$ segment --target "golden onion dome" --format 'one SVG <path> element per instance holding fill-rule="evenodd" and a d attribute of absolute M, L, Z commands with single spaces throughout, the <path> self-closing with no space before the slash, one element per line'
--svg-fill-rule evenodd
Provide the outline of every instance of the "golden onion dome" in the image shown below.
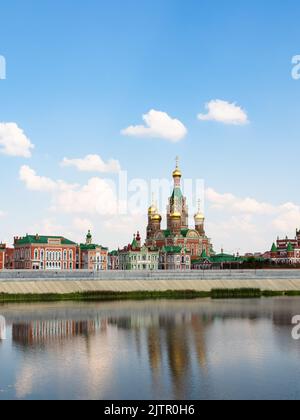
<path fill-rule="evenodd" d="M 171 214 L 171 218 L 174 219 L 181 219 L 181 214 L 179 212 L 175 212 Z"/>
<path fill-rule="evenodd" d="M 157 214 L 153 215 L 155 216 L 152 216 L 151 220 L 154 221 L 159 221 L 159 223 L 162 219 L 161 215 Z"/>
<path fill-rule="evenodd" d="M 173 173 L 173 178 L 179 178 L 177 177 L 181 178 L 182 176 L 181 170 L 178 168 L 177 167 Z"/>
<path fill-rule="evenodd" d="M 200 221 L 206 220 L 205 219 L 204 213 L 203 215 L 201 212 L 200 212 L 195 215 L 195 220 Z"/>
<path fill-rule="evenodd" d="M 153 205 L 152 204 L 150 208 L 149 206 L 148 215 L 150 216 L 155 215 L 157 212 L 157 210 L 155 206 Z"/>
<path fill-rule="evenodd" d="M 176 168 L 173 173 L 173 178 L 179 178 L 177 177 L 181 178 L 182 177 L 182 173 L 179 167 L 179 157 L 177 157 L 176 160 Z"/>

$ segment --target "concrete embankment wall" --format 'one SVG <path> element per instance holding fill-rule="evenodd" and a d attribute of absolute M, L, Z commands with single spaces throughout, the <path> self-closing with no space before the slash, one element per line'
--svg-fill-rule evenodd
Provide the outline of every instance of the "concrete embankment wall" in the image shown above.
<path fill-rule="evenodd" d="M 201 272 L 197 271 L 187 272 L 168 272 L 164 271 L 146 272 L 102 272 L 96 273 L 85 271 L 66 272 L 16 271 L 0 271 L 0 293 L 19 294 L 40 294 L 55 293 L 60 294 L 95 291 L 130 292 L 181 290 L 209 291 L 213 289 L 244 288 L 257 288 L 262 290 L 281 291 L 300 291 L 300 270 L 266 270 L 254 271 L 247 270 L 243 271 L 209 271 Z"/>

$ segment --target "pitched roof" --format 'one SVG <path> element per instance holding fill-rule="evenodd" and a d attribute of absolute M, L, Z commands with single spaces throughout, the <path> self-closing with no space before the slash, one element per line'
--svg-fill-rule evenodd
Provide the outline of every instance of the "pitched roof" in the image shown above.
<path fill-rule="evenodd" d="M 163 252 L 165 252 L 171 254 L 178 254 L 182 252 L 182 247 L 178 246 L 166 246 L 164 247 L 163 248 Z"/>
<path fill-rule="evenodd" d="M 273 243 L 271 251 L 273 253 L 277 253 L 278 251 L 277 247 L 276 247 L 275 243 Z"/>
<path fill-rule="evenodd" d="M 188 234 L 190 230 L 188 229 L 183 229 L 181 230 L 181 234 L 183 237 L 187 237 Z"/>
<path fill-rule="evenodd" d="M 43 245 L 47 245 L 49 242 L 49 240 L 60 240 L 61 244 L 64 245 L 76 245 L 76 243 L 63 237 L 57 236 L 48 236 L 30 235 L 26 235 L 25 237 L 17 239 L 16 242 L 17 245 L 38 244 Z"/>
<path fill-rule="evenodd" d="M 108 248 L 103 247 L 99 245 L 93 244 L 80 244 L 80 248 L 82 251 L 93 250 L 97 250 L 95 249 L 100 248 L 105 251 L 109 250 L 108 249 Z"/>

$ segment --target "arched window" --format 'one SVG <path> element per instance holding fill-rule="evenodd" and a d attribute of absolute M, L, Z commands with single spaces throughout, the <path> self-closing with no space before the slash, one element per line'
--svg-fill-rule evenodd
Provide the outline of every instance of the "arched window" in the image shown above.
<path fill-rule="evenodd" d="M 38 255 L 39 257 L 38 253 L 39 254 L 37 249 L 35 249 L 34 252 L 34 260 L 38 260 Z"/>
<path fill-rule="evenodd" d="M 72 260 L 73 260 L 73 252 L 71 249 L 69 252 L 69 259 Z"/>
<path fill-rule="evenodd" d="M 41 250 L 40 257 L 41 255 L 41 259 L 43 262 L 44 258 L 44 250 Z"/>
<path fill-rule="evenodd" d="M 67 258 L 67 252 L 68 251 L 64 250 L 64 259 L 66 262 Z"/>

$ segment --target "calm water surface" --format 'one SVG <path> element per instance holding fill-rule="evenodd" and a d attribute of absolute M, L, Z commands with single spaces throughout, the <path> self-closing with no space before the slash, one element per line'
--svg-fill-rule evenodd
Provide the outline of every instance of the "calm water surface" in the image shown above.
<path fill-rule="evenodd" d="M 278 298 L 256 300 L 213 301 L 209 300 L 94 303 L 26 304 L 0 306 L 0 314 L 6 318 L 6 340 L 0 340 L 0 399 L 246 399 L 300 399 L 300 341 L 294 341 L 291 336 L 291 318 L 300 313 L 300 298 Z"/>

